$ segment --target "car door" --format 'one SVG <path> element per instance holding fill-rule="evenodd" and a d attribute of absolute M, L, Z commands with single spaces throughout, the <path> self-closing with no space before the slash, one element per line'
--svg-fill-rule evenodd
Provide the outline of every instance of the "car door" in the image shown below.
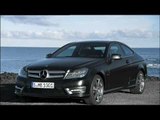
<path fill-rule="evenodd" d="M 125 85 L 127 80 L 127 75 L 126 77 L 127 71 L 126 61 L 127 60 L 123 59 L 124 54 L 119 44 L 117 43 L 113 43 L 111 44 L 110 44 L 108 53 L 110 57 L 110 60 L 112 58 L 111 57 L 113 54 L 117 54 L 121 55 L 121 59 L 117 60 L 112 60 L 111 61 L 109 65 L 108 64 L 109 72 L 109 77 L 108 88 L 111 89 L 112 89 L 124 86 Z"/>
<path fill-rule="evenodd" d="M 126 85 L 132 85 L 133 84 L 135 80 L 134 79 L 136 75 L 137 69 L 137 64 L 135 63 L 134 65 L 135 60 L 134 59 L 134 51 L 127 46 L 123 44 L 120 44 L 121 47 L 124 53 L 124 57 L 123 57 L 126 62 L 127 65 L 126 66 L 127 68 L 126 77 L 128 77 L 127 81 L 125 82 L 129 84 Z"/>

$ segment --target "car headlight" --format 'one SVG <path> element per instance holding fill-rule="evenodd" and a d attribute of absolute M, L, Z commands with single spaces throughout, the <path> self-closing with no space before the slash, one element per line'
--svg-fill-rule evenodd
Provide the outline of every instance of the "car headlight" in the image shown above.
<path fill-rule="evenodd" d="M 88 72 L 88 68 L 80 68 L 82 69 L 77 69 L 72 72 L 69 70 L 67 72 L 64 78 L 65 79 L 70 79 L 77 78 L 81 78 L 85 76 L 86 76 L 86 75 Z"/>
<path fill-rule="evenodd" d="M 18 75 L 22 77 L 26 77 L 25 78 L 27 77 L 27 73 L 23 67 L 19 72 L 19 74 Z"/>

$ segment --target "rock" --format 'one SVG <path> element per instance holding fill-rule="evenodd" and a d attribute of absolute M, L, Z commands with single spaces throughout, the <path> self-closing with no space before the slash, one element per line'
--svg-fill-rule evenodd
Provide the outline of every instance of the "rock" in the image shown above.
<path fill-rule="evenodd" d="M 16 73 L 11 73 L 3 72 L 5 73 L 1 73 L 0 76 L 1 80 L 0 78 L 0 84 L 3 84 L 14 83 L 12 84 L 16 83 L 16 78 L 18 74 Z"/>

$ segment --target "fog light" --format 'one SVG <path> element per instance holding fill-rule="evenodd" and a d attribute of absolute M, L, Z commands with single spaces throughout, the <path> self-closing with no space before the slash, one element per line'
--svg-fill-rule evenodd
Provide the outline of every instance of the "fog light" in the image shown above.
<path fill-rule="evenodd" d="M 66 90 L 68 94 L 73 94 L 70 90 L 69 88 L 64 89 Z"/>
<path fill-rule="evenodd" d="M 78 86 L 81 86 L 83 82 L 82 80 L 78 82 Z"/>
<path fill-rule="evenodd" d="M 64 89 L 66 90 L 68 94 L 72 94 L 77 93 L 81 94 L 86 92 L 86 86 L 79 86 L 81 87 L 68 88 Z"/>

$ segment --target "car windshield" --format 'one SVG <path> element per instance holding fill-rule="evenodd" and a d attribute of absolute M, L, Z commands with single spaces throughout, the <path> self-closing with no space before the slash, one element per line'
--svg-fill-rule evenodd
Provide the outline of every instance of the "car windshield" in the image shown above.
<path fill-rule="evenodd" d="M 84 44 L 69 44 L 57 50 L 53 55 L 55 57 L 82 57 L 97 58 L 103 58 L 105 54 L 106 46 L 105 44 L 95 44 L 95 43 L 93 44 L 89 43 L 91 44 L 87 43 L 89 44 L 85 43 L 86 44 L 82 43 Z"/>

